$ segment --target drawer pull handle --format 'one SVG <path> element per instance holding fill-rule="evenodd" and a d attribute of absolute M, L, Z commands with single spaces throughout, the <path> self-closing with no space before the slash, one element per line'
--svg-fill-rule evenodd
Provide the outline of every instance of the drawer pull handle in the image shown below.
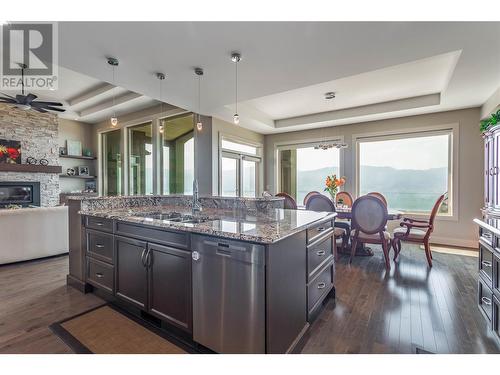
<path fill-rule="evenodd" d="M 486 297 L 482 297 L 481 300 L 485 305 L 490 306 L 491 304 L 491 299 L 490 299 Z"/>
<path fill-rule="evenodd" d="M 483 261 L 481 262 L 484 267 L 491 267 L 492 265 L 492 263 L 488 261 Z"/>
<path fill-rule="evenodd" d="M 104 248 L 104 245 L 100 244 L 96 244 L 96 248 Z"/>
<path fill-rule="evenodd" d="M 326 287 L 326 283 L 322 282 L 320 282 L 319 284 L 318 282 L 317 288 L 320 289 L 324 289 Z"/>
<path fill-rule="evenodd" d="M 101 273 L 96 273 L 95 275 L 99 278 L 103 278 L 105 276 Z"/>
<path fill-rule="evenodd" d="M 105 225 L 101 222 L 96 222 L 95 225 L 98 226 L 102 226 Z"/>
<path fill-rule="evenodd" d="M 486 238 L 491 238 L 491 233 L 483 233 L 482 236 Z"/>
<path fill-rule="evenodd" d="M 321 232 L 325 230 L 327 228 L 323 227 L 318 227 L 317 230 L 319 232 Z"/>
<path fill-rule="evenodd" d="M 325 250 L 320 250 L 316 252 L 317 256 L 321 256 L 320 257 L 325 255 L 326 251 L 325 253 Z"/>

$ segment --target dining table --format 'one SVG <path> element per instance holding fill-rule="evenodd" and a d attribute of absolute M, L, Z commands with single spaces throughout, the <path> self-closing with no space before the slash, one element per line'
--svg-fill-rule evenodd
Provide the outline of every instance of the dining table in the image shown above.
<path fill-rule="evenodd" d="M 352 208 L 350 207 L 337 205 L 336 209 L 337 215 L 337 219 L 342 220 L 352 220 Z M 373 250 L 369 247 L 362 243 L 358 244 L 355 255 L 358 256 L 373 256 Z M 403 215 L 403 212 L 392 209 L 388 209 L 387 220 L 393 221 L 394 220 L 400 220 Z M 350 255 L 351 249 L 349 248 L 345 248 L 339 249 L 339 253 L 344 254 Z"/>

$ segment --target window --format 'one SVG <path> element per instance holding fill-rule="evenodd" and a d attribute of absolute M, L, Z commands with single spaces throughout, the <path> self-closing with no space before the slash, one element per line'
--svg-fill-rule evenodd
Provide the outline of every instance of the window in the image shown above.
<path fill-rule="evenodd" d="M 162 119 L 159 125 L 163 127 L 162 140 L 162 165 L 161 169 L 162 177 L 160 180 L 162 184 L 161 190 L 163 194 L 192 194 L 192 187 L 194 176 L 194 124 L 193 113 Z"/>
<path fill-rule="evenodd" d="M 221 148 L 219 170 L 219 193 L 221 196 L 246 197 L 256 197 L 258 193 L 259 169 L 261 159 L 259 155 L 260 151 L 260 146 L 233 139 L 222 137 L 220 142 Z"/>
<path fill-rule="evenodd" d="M 288 145 L 278 147 L 278 163 L 279 173 L 278 190 L 289 194 L 296 200 L 297 204 L 301 205 L 307 193 L 314 191 L 324 193 L 325 180 L 328 175 L 335 174 L 340 175 L 340 151 L 336 148 L 331 148 L 326 150 L 314 148 L 315 143 L 308 144 Z"/>
<path fill-rule="evenodd" d="M 121 129 L 102 133 L 102 155 L 101 159 L 103 162 L 102 166 L 103 182 L 103 194 L 113 196 L 122 194 L 122 187 L 121 183 L 122 179 L 122 162 L 120 146 L 121 146 Z"/>
<path fill-rule="evenodd" d="M 450 192 L 451 184 L 451 146 L 452 132 L 450 130 L 440 132 L 408 134 L 389 137 L 378 137 L 362 138 L 357 140 L 358 159 L 358 191 L 360 196 L 373 191 L 381 192 L 386 198 L 390 208 L 412 213 L 429 213 L 438 197 L 445 192 Z M 451 207 L 446 200 L 439 210 L 441 214 L 451 215 Z"/>
<path fill-rule="evenodd" d="M 152 127 L 151 123 L 128 127 L 129 137 L 129 195 L 146 195 L 153 194 L 153 150 Z"/>

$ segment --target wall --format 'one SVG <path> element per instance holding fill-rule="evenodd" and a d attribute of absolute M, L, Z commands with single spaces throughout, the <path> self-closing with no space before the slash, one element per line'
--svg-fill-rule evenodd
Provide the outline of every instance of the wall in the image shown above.
<path fill-rule="evenodd" d="M 218 180 L 219 158 L 219 138 L 220 134 L 235 137 L 252 142 L 257 143 L 264 144 L 265 136 L 242 127 L 222 120 L 217 118 L 212 118 L 212 174 L 214 177 L 212 180 L 212 189 L 213 195 L 218 195 Z M 264 188 L 265 155 L 263 152 L 262 157 L 263 157 L 261 171 L 259 180 L 261 181 L 258 196 Z"/>
<path fill-rule="evenodd" d="M 483 119 L 487 118 L 493 113 L 500 109 L 500 86 L 489 98 L 483 105 L 481 108 L 481 119 Z"/>
<path fill-rule="evenodd" d="M 59 165 L 58 147 L 58 119 L 56 115 L 52 114 L 43 114 L 32 110 L 24 111 L 11 106 L 0 104 L 0 139 L 15 140 L 21 140 L 22 164 L 26 163 L 26 159 L 31 156 L 39 160 L 42 158 L 48 159 L 50 165 Z M 41 202 L 41 206 L 56 206 L 59 202 L 59 194 L 60 190 L 58 174 L 5 172 L 0 172 L 0 181 L 40 181 Z"/>
<path fill-rule="evenodd" d="M 58 139 L 59 147 L 66 147 L 66 140 L 79 140 L 82 144 L 82 149 L 90 149 L 95 156 L 96 154 L 93 125 L 81 122 L 60 118 L 59 119 L 59 134 Z M 89 166 L 91 176 L 96 174 L 96 162 L 91 160 L 84 160 L 60 158 L 60 162 L 63 169 L 63 175 L 68 168 L 74 168 L 78 166 Z M 85 189 L 85 180 L 74 178 L 61 178 L 60 182 L 61 192 L 73 192 L 80 191 Z"/>
<path fill-rule="evenodd" d="M 349 147 L 344 152 L 342 171 L 347 176 L 346 191 L 355 191 L 352 173 L 355 166 L 355 147 L 353 147 L 353 135 L 366 133 L 387 132 L 408 129 L 435 127 L 450 124 L 459 124 L 458 167 L 458 192 L 456 202 L 458 214 L 455 220 L 448 218 L 438 218 L 432 238 L 433 242 L 460 246 L 477 247 L 477 228 L 472 222 L 473 218 L 481 216 L 480 209 L 483 204 L 483 143 L 479 131 L 480 108 L 468 109 L 370 122 L 303 131 L 275 134 L 265 136 L 265 156 L 266 160 L 265 181 L 266 189 L 276 192 L 275 179 L 275 143 L 287 142 L 291 143 L 306 139 L 320 139 L 326 137 L 342 136 Z"/>

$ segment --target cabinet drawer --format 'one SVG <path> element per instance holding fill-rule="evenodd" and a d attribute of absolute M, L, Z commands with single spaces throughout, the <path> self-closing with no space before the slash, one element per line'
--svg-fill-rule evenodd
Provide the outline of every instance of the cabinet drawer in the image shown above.
<path fill-rule="evenodd" d="M 489 246 L 493 247 L 494 245 L 493 240 L 494 242 L 494 237 L 492 233 L 489 231 L 481 227 L 480 227 L 479 233 L 480 231 L 480 240 L 481 240 L 489 245 Z"/>
<path fill-rule="evenodd" d="M 88 228 L 94 229 L 102 231 L 111 232 L 113 231 L 113 221 L 109 219 L 94 217 L 87 216 L 85 219 L 85 226 Z"/>
<path fill-rule="evenodd" d="M 91 258 L 87 258 L 87 282 L 95 286 L 103 289 L 111 293 L 115 292 L 114 291 L 114 267 L 108 264 Z"/>
<path fill-rule="evenodd" d="M 332 260 L 333 252 L 333 236 L 329 236 L 319 242 L 314 244 L 308 248 L 307 264 L 308 266 L 308 280 L 311 280 L 318 271 L 328 262 Z"/>
<path fill-rule="evenodd" d="M 492 305 L 492 298 L 493 298 L 491 290 L 481 278 L 479 278 L 478 287 L 478 304 L 480 309 L 488 320 L 490 323 L 492 320 L 492 314 L 493 310 Z"/>
<path fill-rule="evenodd" d="M 493 292 L 497 294 L 498 298 L 500 298 L 500 258 L 497 254 L 493 254 L 493 267 L 492 286 Z"/>
<path fill-rule="evenodd" d="M 309 283 L 308 288 L 308 311 L 310 315 L 322 301 L 327 293 L 332 289 L 333 285 L 333 264 L 330 264 L 313 280 Z"/>
<path fill-rule="evenodd" d="M 100 232 L 92 230 L 87 230 L 87 255 L 100 260 L 110 263 L 114 263 L 114 244 L 113 235 L 108 233 Z"/>
<path fill-rule="evenodd" d="M 189 248 L 189 234 L 185 232 L 172 231 L 164 229 L 158 229 L 137 225 L 121 222 L 116 222 L 116 233 L 125 236 L 144 240 L 175 247 L 185 249 Z"/>
<path fill-rule="evenodd" d="M 330 221 L 326 221 L 320 224 L 319 224 L 307 229 L 307 243 L 310 244 L 314 242 L 320 238 L 320 237 L 333 230 L 333 223 L 330 219 Z"/>
<path fill-rule="evenodd" d="M 493 268 L 493 250 L 486 245 L 480 242 L 479 247 L 479 272 L 489 283 L 488 287 L 492 288 Z"/>

